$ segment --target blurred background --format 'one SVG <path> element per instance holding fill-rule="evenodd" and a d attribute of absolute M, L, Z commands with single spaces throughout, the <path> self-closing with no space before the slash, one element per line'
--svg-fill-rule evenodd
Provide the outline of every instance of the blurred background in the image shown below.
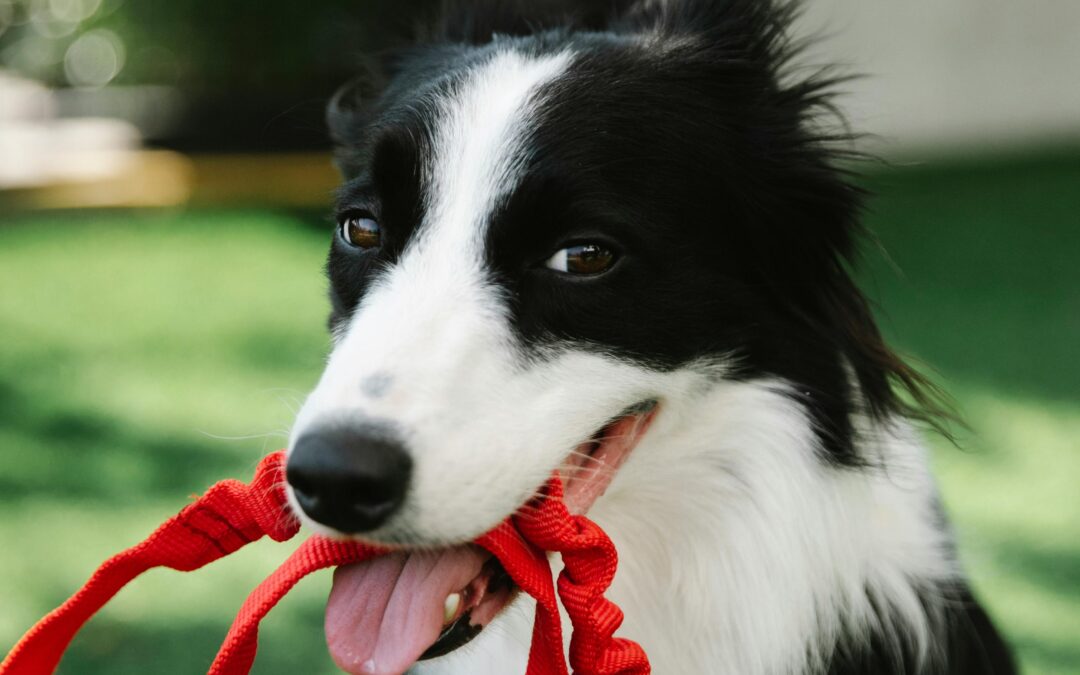
<path fill-rule="evenodd" d="M 221 476 L 248 477 L 261 455 L 284 444 L 293 413 L 318 376 L 326 349 L 323 259 L 331 231 L 327 215 L 336 176 L 329 162 L 321 112 L 329 95 L 357 72 L 363 54 L 386 46 L 386 36 L 403 33 L 431 0 L 243 0 L 0 0 L 0 542 L 0 650 L 6 651 L 34 621 L 69 595 L 102 559 L 138 539 Z M 887 160 L 859 167 L 874 196 L 868 218 L 879 240 L 868 245 L 863 275 L 888 336 L 954 394 L 972 430 L 960 432 L 960 449 L 933 436 L 935 465 L 977 590 L 1008 635 L 1029 673 L 1080 673 L 1080 155 L 1080 4 L 1073 0 L 904 0 L 809 0 L 800 31 L 825 35 L 805 58 L 865 74 L 841 101 L 865 147 Z M 134 583 L 76 640 L 61 673 L 193 673 L 205 670 L 245 593 L 287 555 L 283 546 L 264 543 L 189 577 L 160 571 Z M 307 579 L 265 624 L 257 673 L 334 672 L 323 646 L 321 616 L 329 578 Z"/>

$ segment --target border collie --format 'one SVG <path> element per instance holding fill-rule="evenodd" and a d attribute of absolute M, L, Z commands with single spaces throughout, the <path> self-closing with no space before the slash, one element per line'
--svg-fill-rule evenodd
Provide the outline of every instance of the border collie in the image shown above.
<path fill-rule="evenodd" d="M 843 167 L 845 136 L 824 129 L 836 80 L 792 68 L 791 7 L 772 0 L 634 0 L 477 2 L 454 7 L 414 45 L 382 60 L 378 75 L 339 93 L 328 114 L 344 182 L 329 260 L 334 347 L 324 374 L 297 417 L 288 464 L 290 502 L 311 529 L 398 547 L 396 555 L 336 572 L 325 628 L 333 660 L 348 673 L 506 675 L 524 672 L 533 612 L 492 559 L 467 543 L 527 504 L 556 469 L 565 477 L 569 504 L 601 525 L 617 544 L 622 562 L 610 594 L 627 615 L 619 635 L 641 642 L 658 674 L 1012 674 L 1010 653 L 967 587 L 916 426 L 934 418 L 932 390 L 884 344 L 866 300 L 851 279 L 863 196 Z"/>

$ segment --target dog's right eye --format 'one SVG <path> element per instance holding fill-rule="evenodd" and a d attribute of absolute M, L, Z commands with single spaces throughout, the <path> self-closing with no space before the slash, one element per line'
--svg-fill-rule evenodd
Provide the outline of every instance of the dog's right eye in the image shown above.
<path fill-rule="evenodd" d="M 357 215 L 349 215 L 342 218 L 340 222 L 340 237 L 351 246 L 365 250 L 378 247 L 381 243 L 381 231 L 377 222 L 368 215 L 361 214 Z"/>
<path fill-rule="evenodd" d="M 594 276 L 609 270 L 616 261 L 616 255 L 614 251 L 602 244 L 589 242 L 561 249 L 554 254 L 545 262 L 545 266 L 549 269 L 566 274 L 586 276 Z"/>

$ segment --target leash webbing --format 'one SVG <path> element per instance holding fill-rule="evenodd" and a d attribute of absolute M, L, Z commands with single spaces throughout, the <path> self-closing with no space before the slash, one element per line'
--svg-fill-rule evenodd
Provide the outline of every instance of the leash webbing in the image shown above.
<path fill-rule="evenodd" d="M 614 577 L 617 563 L 616 549 L 604 532 L 587 518 L 570 514 L 562 501 L 562 484 L 554 478 L 546 489 L 545 498 L 475 541 L 497 558 L 517 585 L 537 601 L 533 635 L 526 675 L 567 675 L 557 600 L 546 552 L 561 552 L 565 567 L 559 576 L 558 591 L 573 625 L 569 661 L 575 675 L 644 675 L 650 672 L 647 656 L 637 643 L 612 637 L 622 620 L 622 612 L 603 595 Z M 230 480 L 220 482 L 156 530 L 148 539 L 106 561 L 77 593 L 31 628 L 0 664 L 0 675 L 46 675 L 53 672 L 77 631 L 128 582 L 153 567 L 167 567 L 181 571 L 193 571 L 267 535 L 279 543 L 295 536 L 300 527 L 287 511 L 284 488 L 284 452 L 277 452 L 263 459 L 251 484 Z M 241 608 L 208 672 L 212 675 L 243 675 L 249 671 L 256 656 L 259 622 L 300 579 L 320 569 L 363 561 L 384 554 L 383 550 L 355 542 L 336 541 L 316 536 L 305 541 L 288 560 L 253 591 Z"/>

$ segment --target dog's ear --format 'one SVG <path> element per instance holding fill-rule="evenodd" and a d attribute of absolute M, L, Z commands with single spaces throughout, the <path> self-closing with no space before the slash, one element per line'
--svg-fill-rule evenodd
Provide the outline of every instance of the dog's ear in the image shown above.
<path fill-rule="evenodd" d="M 475 44 L 486 44 L 496 36 L 520 36 L 532 34 L 542 30 L 562 28 L 590 31 L 605 30 L 617 26 L 623 16 L 642 0 L 443 0 L 441 18 L 426 36 L 434 40 Z"/>
<path fill-rule="evenodd" d="M 339 88 L 328 104 L 326 114 L 326 123 L 334 149 L 334 161 L 340 173 L 346 178 L 355 175 L 357 162 L 355 157 L 350 158 L 350 154 L 357 145 L 357 134 L 363 124 L 362 119 L 365 98 L 362 93 L 361 81 L 353 80 Z"/>
<path fill-rule="evenodd" d="M 377 98 L 385 86 L 385 75 L 382 67 L 369 60 L 365 63 L 361 74 L 338 89 L 329 102 L 326 112 L 326 124 L 334 149 L 334 159 L 339 172 L 346 178 L 350 178 L 357 173 L 364 141 L 362 134 L 370 114 L 371 105 Z"/>

